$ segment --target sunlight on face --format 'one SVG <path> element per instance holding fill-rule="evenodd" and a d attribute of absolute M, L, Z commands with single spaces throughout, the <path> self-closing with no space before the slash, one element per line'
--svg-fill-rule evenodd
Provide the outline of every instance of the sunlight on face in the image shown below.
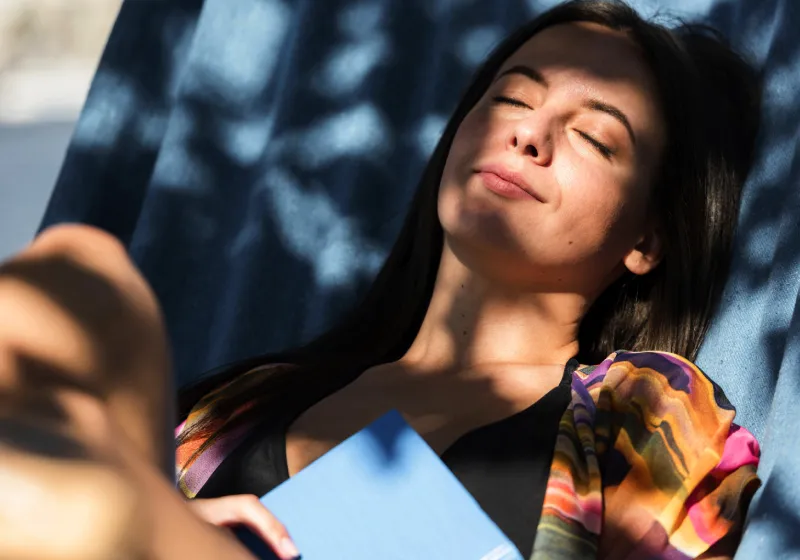
<path fill-rule="evenodd" d="M 508 281 L 543 284 L 560 289 L 594 290 L 598 281 L 620 273 L 622 260 L 653 225 L 647 211 L 650 189 L 664 144 L 664 128 L 653 79 L 637 47 L 624 34 L 593 24 L 579 23 L 550 27 L 531 38 L 502 65 L 492 85 L 462 122 L 454 138 L 442 176 L 439 197 L 439 214 L 449 247 L 471 266 Z"/>

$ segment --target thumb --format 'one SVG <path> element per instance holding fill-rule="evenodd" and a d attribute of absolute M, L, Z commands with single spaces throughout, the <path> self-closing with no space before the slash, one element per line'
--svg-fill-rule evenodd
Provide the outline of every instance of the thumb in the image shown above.
<path fill-rule="evenodd" d="M 237 495 L 210 499 L 197 499 L 189 501 L 190 508 L 203 520 L 216 526 L 221 527 L 245 526 L 267 543 L 282 560 L 294 560 L 300 556 L 297 548 L 291 539 L 285 527 L 275 517 L 259 500 L 255 495 Z"/>

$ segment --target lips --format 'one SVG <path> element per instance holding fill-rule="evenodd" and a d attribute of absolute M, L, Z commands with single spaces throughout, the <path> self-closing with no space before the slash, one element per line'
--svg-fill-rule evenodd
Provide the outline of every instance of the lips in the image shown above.
<path fill-rule="evenodd" d="M 502 165 L 490 165 L 482 166 L 475 171 L 482 177 L 484 183 L 487 188 L 502 196 L 521 199 L 532 198 L 544 203 L 546 201 L 531 186 L 520 173 L 510 170 Z"/>

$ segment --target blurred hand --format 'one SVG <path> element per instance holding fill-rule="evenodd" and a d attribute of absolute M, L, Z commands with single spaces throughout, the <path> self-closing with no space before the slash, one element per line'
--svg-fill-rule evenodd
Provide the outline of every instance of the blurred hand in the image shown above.
<path fill-rule="evenodd" d="M 168 347 L 158 303 L 151 290 L 128 257 L 124 246 L 108 234 L 86 226 L 66 225 L 48 229 L 14 259 L 0 265 L 0 559 L 29 560 L 255 560 L 254 556 L 226 530 L 211 525 L 193 513 L 173 482 L 172 391 L 169 387 Z"/>
<path fill-rule="evenodd" d="M 218 527 L 231 528 L 237 526 L 244 526 L 263 539 L 282 560 L 293 560 L 300 556 L 299 552 L 290 537 L 286 529 L 260 501 L 256 495 L 234 495 L 210 499 L 195 499 L 187 502 L 191 510 L 204 521 Z"/>
<path fill-rule="evenodd" d="M 0 557 L 19 560 L 106 560 L 110 558 L 137 559 L 146 557 L 146 539 L 147 529 L 146 512 L 140 496 L 126 478 L 108 465 L 81 460 L 44 457 L 11 448 L 7 446 L 0 446 L 0 552 Z"/>

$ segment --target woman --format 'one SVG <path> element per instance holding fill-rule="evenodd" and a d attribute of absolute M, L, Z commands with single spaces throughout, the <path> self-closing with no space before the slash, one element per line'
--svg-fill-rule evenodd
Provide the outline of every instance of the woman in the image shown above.
<path fill-rule="evenodd" d="M 152 465 L 167 462 L 159 444 L 165 405 L 163 337 L 149 291 L 129 264 L 96 255 L 120 255 L 94 232 L 63 232 L 41 238 L 17 263 L 65 254 L 117 289 L 109 300 L 123 294 L 126 336 L 138 340 L 138 353 L 98 327 L 105 356 L 110 353 L 132 387 L 110 378 L 108 363 L 90 366 L 109 392 L 94 400 L 109 429 L 93 438 L 75 429 L 94 462 L 126 477 L 130 519 L 151 521 L 146 540 L 112 524 L 105 542 L 166 557 L 182 546 L 194 546 L 193 554 L 245 554 L 187 512 L 220 526 L 244 522 L 258 531 L 284 559 L 297 555 L 283 528 L 249 495 L 264 493 L 391 408 L 400 410 L 526 556 L 541 558 L 729 557 L 734 552 L 746 505 L 756 486 L 757 443 L 732 423 L 733 411 L 718 388 L 692 364 L 722 288 L 741 187 L 752 158 L 760 111 L 756 74 L 709 29 L 684 24 L 671 31 L 645 21 L 622 3 L 572 2 L 549 11 L 508 38 L 484 64 L 459 105 L 429 163 L 398 242 L 365 299 L 345 322 L 304 348 L 230 366 L 182 394 L 177 459 L 179 486 L 190 500 L 188 508 L 168 492 Z M 21 457 L 45 482 L 50 464 Z M 144 420 L 135 405 L 155 411 Z M 75 248 L 93 246 L 94 258 Z M 111 273 L 109 259 L 121 262 Z"/>

